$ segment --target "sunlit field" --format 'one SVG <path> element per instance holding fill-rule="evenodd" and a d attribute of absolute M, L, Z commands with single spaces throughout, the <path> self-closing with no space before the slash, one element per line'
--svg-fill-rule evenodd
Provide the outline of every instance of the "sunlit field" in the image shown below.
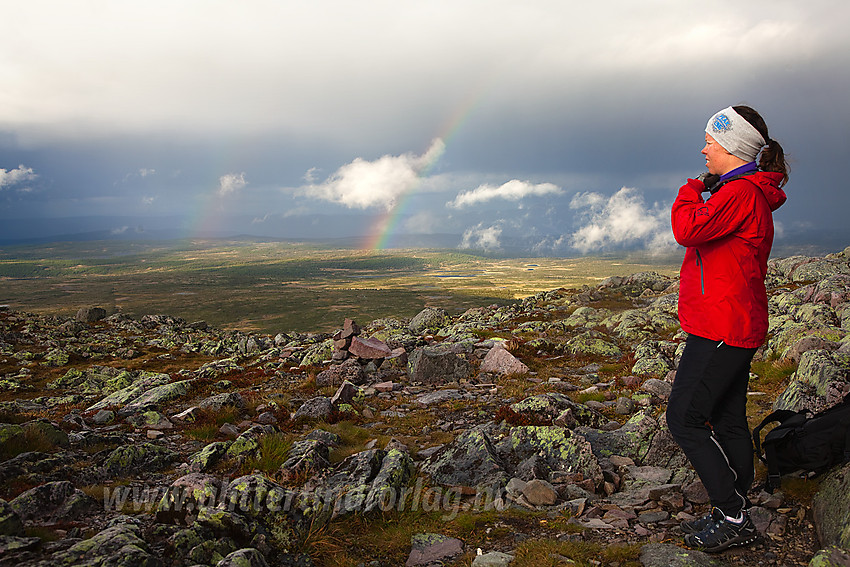
<path fill-rule="evenodd" d="M 346 316 L 364 322 L 385 317 L 409 318 L 426 306 L 442 307 L 454 315 L 474 306 L 506 303 L 546 290 L 594 284 L 609 276 L 651 271 L 672 275 L 677 272 L 680 259 L 636 255 L 574 258 L 504 258 L 447 250 L 394 250 L 372 251 L 332 248 L 310 243 L 201 240 L 159 242 L 77 242 L 0 248 L 0 303 L 20 311 L 71 316 L 81 307 L 101 306 L 110 313 L 121 312 L 137 318 L 147 314 L 167 314 L 181 317 L 190 322 L 203 320 L 218 327 L 273 334 L 286 331 L 321 332 L 337 329 Z"/>

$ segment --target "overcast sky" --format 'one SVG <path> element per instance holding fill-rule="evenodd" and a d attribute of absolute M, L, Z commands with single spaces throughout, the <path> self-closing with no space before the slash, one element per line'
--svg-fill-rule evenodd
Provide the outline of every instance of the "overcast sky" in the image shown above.
<path fill-rule="evenodd" d="M 681 183 L 704 170 L 703 131 L 708 117 L 725 106 L 744 103 L 759 110 L 791 159 L 789 201 L 774 215 L 781 235 L 826 229 L 846 233 L 850 200 L 844 163 L 850 153 L 850 4 L 845 2 L 764 0 L 702 3 L 668 0 L 575 2 L 555 1 L 240 1 L 0 0 L 4 23 L 0 41 L 0 219 L 2 239 L 69 229 L 68 217 L 85 217 L 89 227 L 123 232 L 171 226 L 187 234 L 234 233 L 295 237 L 372 235 L 368 245 L 392 245 L 393 236 L 408 233 L 457 235 L 457 246 L 497 250 L 509 237 L 522 236 L 541 254 L 591 253 L 626 246 L 670 248 L 669 208 Z"/>

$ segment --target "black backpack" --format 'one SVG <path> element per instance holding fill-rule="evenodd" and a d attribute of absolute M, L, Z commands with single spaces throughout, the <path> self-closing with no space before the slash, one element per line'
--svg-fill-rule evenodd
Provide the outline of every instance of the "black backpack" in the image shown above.
<path fill-rule="evenodd" d="M 780 487 L 780 479 L 782 475 L 803 471 L 810 477 L 815 476 L 840 463 L 850 461 L 850 395 L 847 395 L 839 404 L 817 414 L 806 411 L 777 410 L 768 415 L 752 432 L 757 456 L 767 465 L 768 473 L 766 489 L 770 492 Z M 780 423 L 766 434 L 763 443 L 761 439 L 761 431 L 767 425 L 776 422 Z"/>

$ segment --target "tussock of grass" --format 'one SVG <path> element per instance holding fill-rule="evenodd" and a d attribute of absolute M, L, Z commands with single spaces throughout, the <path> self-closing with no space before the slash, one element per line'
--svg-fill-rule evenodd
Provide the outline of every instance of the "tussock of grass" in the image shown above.
<path fill-rule="evenodd" d="M 766 361 L 754 361 L 751 365 L 751 372 L 757 376 L 751 379 L 751 383 L 759 388 L 772 394 L 777 393 L 787 385 L 788 378 L 797 370 L 797 363 L 790 360 L 768 360 Z"/>
<path fill-rule="evenodd" d="M 241 413 L 239 409 L 231 406 L 225 406 L 220 410 L 216 411 L 209 409 L 203 409 L 199 410 L 197 417 L 193 424 L 185 429 L 183 433 L 192 438 L 202 441 L 208 441 L 214 439 L 218 434 L 220 428 L 226 423 L 238 423 L 241 419 Z"/>
<path fill-rule="evenodd" d="M 607 400 L 603 392 L 579 392 L 575 396 L 574 400 L 580 403 L 585 403 L 589 401 L 603 402 Z"/>
<path fill-rule="evenodd" d="M 803 502 L 810 502 L 819 489 L 821 477 L 817 477 L 812 479 L 788 477 L 783 477 L 781 489 L 787 499 L 792 501 Z"/>
<path fill-rule="evenodd" d="M 292 445 L 293 439 L 291 435 L 280 433 L 273 434 L 265 435 L 259 438 L 259 454 L 246 460 L 242 467 L 242 473 L 247 474 L 254 470 L 258 470 L 271 476 L 277 472 L 285 461 L 288 453 Z"/>
<path fill-rule="evenodd" d="M 188 436 L 199 441 L 212 441 L 218 434 L 220 426 L 212 425 L 203 425 L 186 430 L 184 433 Z"/>
<path fill-rule="evenodd" d="M 58 449 L 42 431 L 34 428 L 30 429 L 26 429 L 20 434 L 9 439 L 4 443 L 0 445 L 0 459 L 5 460 L 9 459 L 26 452 L 40 452 L 47 453 L 54 452 Z"/>

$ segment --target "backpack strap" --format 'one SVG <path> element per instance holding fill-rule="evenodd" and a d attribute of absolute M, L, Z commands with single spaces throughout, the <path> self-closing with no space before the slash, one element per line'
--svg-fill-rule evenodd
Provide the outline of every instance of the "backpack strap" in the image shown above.
<path fill-rule="evenodd" d="M 772 494 L 777 489 L 781 488 L 781 475 L 775 446 L 769 445 L 765 447 L 766 462 L 768 471 L 768 475 L 765 486 L 766 491 Z"/>
<path fill-rule="evenodd" d="M 850 427 L 848 427 L 845 438 L 844 449 L 844 458 L 843 463 L 850 463 Z"/>
<path fill-rule="evenodd" d="M 752 435 L 755 446 L 755 450 L 756 454 L 760 460 L 769 465 L 768 459 L 762 455 L 761 440 L 761 432 L 764 427 L 775 422 L 782 422 L 795 415 L 798 413 L 790 410 L 775 410 L 763 419 L 761 423 L 753 429 Z M 775 453 L 774 455 L 774 462 L 775 460 Z M 777 467 L 775 467 L 778 472 Z"/>

